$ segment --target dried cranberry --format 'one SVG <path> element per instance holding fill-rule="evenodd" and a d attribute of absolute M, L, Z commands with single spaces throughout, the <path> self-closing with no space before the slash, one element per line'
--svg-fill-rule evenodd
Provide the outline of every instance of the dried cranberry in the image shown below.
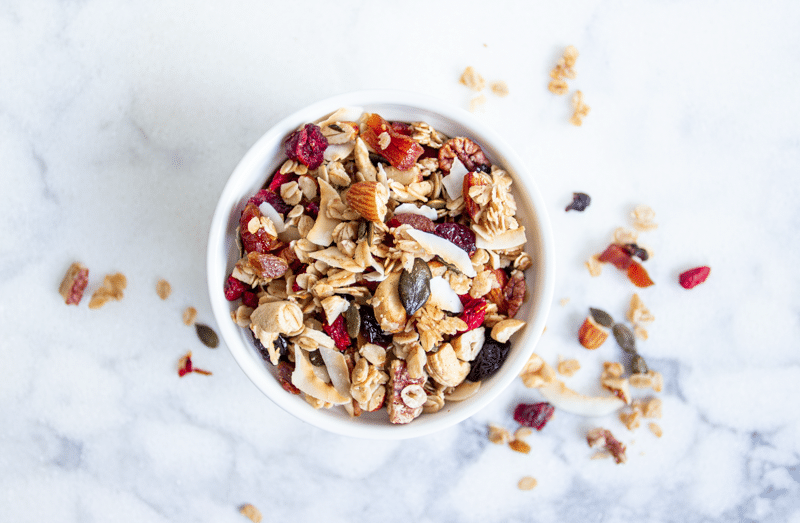
<path fill-rule="evenodd" d="M 405 136 L 411 136 L 413 133 L 413 128 L 409 123 L 403 122 L 394 121 L 390 123 L 391 127 L 396 133 L 401 134 Z"/>
<path fill-rule="evenodd" d="M 565 211 L 575 210 L 581 212 L 585 210 L 591 203 L 591 199 L 589 195 L 584 193 L 573 193 L 573 201 L 566 207 Z"/>
<path fill-rule="evenodd" d="M 682 287 L 686 289 L 691 289 L 700 284 L 706 281 L 710 273 L 710 267 L 706 266 L 702 266 L 683 272 L 680 276 L 679 280 Z"/>
<path fill-rule="evenodd" d="M 517 422 L 526 427 L 530 427 L 540 431 L 551 418 L 555 410 L 553 406 L 545 401 L 532 404 L 528 404 L 520 403 L 515 409 L 514 414 L 514 418 Z"/>
<path fill-rule="evenodd" d="M 476 252 L 476 237 L 473 231 L 468 227 L 464 225 L 456 223 L 442 223 L 435 226 L 434 234 L 449 241 L 468 253 L 470 257 Z"/>
<path fill-rule="evenodd" d="M 332 324 L 328 324 L 327 322 L 323 323 L 323 329 L 334 341 L 338 350 L 343 350 L 351 345 L 351 340 L 347 333 L 344 317 L 340 314 Z"/>
<path fill-rule="evenodd" d="M 386 224 L 390 227 L 397 227 L 403 224 L 408 224 L 413 228 L 425 232 L 432 233 L 435 229 L 435 225 L 432 220 L 422 215 L 410 213 L 401 213 L 396 215 Z"/>
<path fill-rule="evenodd" d="M 303 128 L 290 134 L 285 143 L 285 151 L 288 157 L 304 164 L 310 169 L 316 169 L 322 164 L 324 157 L 324 152 L 328 145 L 327 139 L 323 136 L 320 128 L 313 124 L 306 124 Z"/>
<path fill-rule="evenodd" d="M 367 342 L 376 344 L 386 348 L 392 343 L 392 335 L 383 331 L 380 327 L 375 317 L 373 308 L 362 304 L 359 310 L 361 319 L 360 330 L 361 335 L 365 338 Z"/>
<path fill-rule="evenodd" d="M 466 379 L 473 382 L 481 381 L 495 374 L 500 368 L 507 358 L 510 351 L 511 346 L 510 342 L 501 343 L 487 336 L 482 348 L 476 357 L 472 362 L 470 371 Z"/>
<path fill-rule="evenodd" d="M 302 203 L 306 211 L 306 214 L 315 219 L 315 221 L 318 216 L 319 210 L 319 204 L 315 202 L 311 201 L 304 200 Z"/>
<path fill-rule="evenodd" d="M 282 184 L 288 183 L 295 180 L 298 177 L 292 173 L 282 173 L 278 170 L 273 176 L 268 186 L 268 190 L 274 192 L 272 193 L 280 194 Z"/>
<path fill-rule="evenodd" d="M 242 302 L 245 306 L 250 307 L 254 309 L 258 307 L 259 303 L 258 297 L 256 293 L 251 291 L 244 291 L 242 295 Z"/>
<path fill-rule="evenodd" d="M 247 289 L 244 283 L 237 279 L 231 275 L 226 281 L 224 289 L 225 296 L 228 301 L 234 301 L 242 297 L 242 293 Z"/>
<path fill-rule="evenodd" d="M 482 325 L 485 318 L 487 303 L 485 299 L 481 298 L 473 298 L 468 294 L 459 295 L 460 300 L 464 308 L 463 312 L 459 316 L 467 325 L 467 331 L 472 330 Z"/>

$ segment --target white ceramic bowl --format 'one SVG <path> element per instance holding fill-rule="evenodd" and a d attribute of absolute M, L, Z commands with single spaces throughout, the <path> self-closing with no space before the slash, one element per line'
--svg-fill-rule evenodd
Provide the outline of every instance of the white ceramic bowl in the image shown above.
<path fill-rule="evenodd" d="M 212 308 L 223 338 L 234 358 L 251 381 L 276 404 L 295 416 L 313 425 L 341 435 L 379 439 L 403 439 L 432 433 L 453 425 L 476 413 L 494 399 L 517 378 L 544 329 L 554 289 L 554 244 L 545 205 L 524 160 L 513 151 L 500 136 L 471 114 L 446 102 L 422 94 L 383 90 L 369 90 L 349 93 L 317 102 L 281 120 L 256 142 L 236 167 L 222 193 L 211 224 L 207 260 L 208 282 Z M 289 133 L 305 123 L 316 121 L 343 106 L 354 106 L 379 114 L 388 120 L 425 121 L 448 136 L 466 136 L 477 142 L 493 164 L 503 167 L 513 176 L 518 220 L 526 227 L 527 237 L 526 251 L 533 257 L 534 265 L 527 271 L 528 297 L 516 317 L 528 322 L 527 326 L 513 337 L 510 354 L 500 370 L 484 382 L 477 394 L 463 402 L 448 402 L 442 410 L 433 414 L 424 414 L 407 425 L 394 425 L 388 422 L 385 410 L 352 418 L 341 408 L 315 410 L 299 396 L 285 392 L 274 375 L 273 366 L 262 360 L 247 329 L 242 329 L 232 322 L 230 315 L 235 306 L 224 297 L 224 283 L 239 255 L 234 234 L 246 200 L 257 192 L 269 177 L 285 160 L 283 141 Z"/>

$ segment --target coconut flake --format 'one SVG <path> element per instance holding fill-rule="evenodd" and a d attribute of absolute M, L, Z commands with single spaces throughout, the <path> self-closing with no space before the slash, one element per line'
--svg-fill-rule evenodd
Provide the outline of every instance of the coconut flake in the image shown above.
<path fill-rule="evenodd" d="M 404 203 L 395 208 L 394 213 L 395 215 L 400 214 L 414 214 L 424 216 L 434 221 L 438 218 L 438 214 L 435 208 L 424 205 L 418 207 L 411 203 Z"/>
<path fill-rule="evenodd" d="M 326 118 L 318 121 L 316 125 L 323 127 L 339 122 L 357 122 L 364 112 L 364 108 L 357 106 L 346 106 L 338 109 Z"/>
<path fill-rule="evenodd" d="M 466 251 L 460 248 L 451 242 L 434 234 L 428 233 L 412 228 L 406 232 L 419 243 L 428 254 L 438 256 L 446 262 L 453 265 L 466 276 L 471 278 L 476 276 L 476 272 Z"/>
<path fill-rule="evenodd" d="M 312 228 L 307 235 L 308 240 L 317 245 L 325 247 L 330 246 L 333 241 L 333 231 L 340 221 L 327 216 L 327 209 L 330 202 L 339 197 L 337 191 L 329 183 L 322 179 L 318 178 L 320 189 L 320 206 L 317 218 Z"/>
<path fill-rule="evenodd" d="M 486 239 L 483 235 L 476 231 L 476 248 L 480 248 L 492 250 L 501 250 L 510 249 L 525 244 L 526 240 L 525 229 L 524 225 L 517 228 L 505 231 L 503 233 L 496 235 L 490 240 Z"/>
<path fill-rule="evenodd" d="M 569 388 L 561 380 L 556 380 L 539 388 L 539 390 L 546 399 L 557 408 L 571 413 L 589 417 L 598 417 L 610 414 L 625 406 L 625 402 L 616 396 L 585 396 Z"/>
<path fill-rule="evenodd" d="M 464 178 L 469 172 L 457 157 L 454 161 L 449 174 L 442 178 L 442 184 L 445 188 L 450 199 L 453 200 L 457 199 L 463 193 L 463 182 Z"/>
<path fill-rule="evenodd" d="M 277 233 L 283 232 L 286 228 L 285 224 L 281 216 L 270 203 L 264 202 L 259 205 L 259 209 L 261 213 L 269 219 L 273 224 Z"/>
<path fill-rule="evenodd" d="M 349 372 L 346 360 L 343 354 L 337 350 L 332 349 L 324 346 L 320 346 L 319 350 L 328 372 L 331 382 L 336 390 L 341 395 L 347 397 L 351 397 L 350 390 L 350 383 Z"/>
<path fill-rule="evenodd" d="M 431 295 L 428 302 L 437 306 L 442 310 L 458 314 L 463 312 L 463 306 L 456 292 L 451 287 L 449 283 L 440 276 L 436 276 L 430 280 Z"/>
<path fill-rule="evenodd" d="M 353 152 L 355 145 L 355 141 L 352 141 L 341 144 L 329 144 L 323 153 L 323 156 L 326 161 L 339 161 L 345 159 Z"/>
<path fill-rule="evenodd" d="M 349 403 L 352 398 L 340 394 L 333 385 L 324 382 L 314 373 L 314 367 L 310 362 L 308 354 L 299 348 L 295 347 L 294 353 L 295 357 L 295 368 L 291 377 L 292 384 L 296 386 L 299 390 L 319 400 L 338 405 Z"/>

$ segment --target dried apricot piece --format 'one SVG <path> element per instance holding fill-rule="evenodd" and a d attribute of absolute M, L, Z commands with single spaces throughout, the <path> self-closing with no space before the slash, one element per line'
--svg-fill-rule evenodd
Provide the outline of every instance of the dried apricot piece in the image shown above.
<path fill-rule="evenodd" d="M 653 285 L 654 283 L 642 265 L 635 261 L 632 260 L 627 270 L 627 275 L 631 282 L 638 287 L 643 288 Z"/>
<path fill-rule="evenodd" d="M 401 170 L 407 170 L 413 167 L 424 151 L 421 145 L 412 138 L 400 133 L 390 124 L 379 115 L 374 113 L 367 113 L 364 120 L 367 127 L 361 134 L 362 139 L 374 150 L 388 161 L 394 167 Z M 385 133 L 389 137 L 388 143 L 381 141 L 381 136 Z"/>
<path fill-rule="evenodd" d="M 630 254 L 623 246 L 611 243 L 604 252 L 599 255 L 598 261 L 605 263 L 611 263 L 620 270 L 627 270 L 633 261 Z"/>

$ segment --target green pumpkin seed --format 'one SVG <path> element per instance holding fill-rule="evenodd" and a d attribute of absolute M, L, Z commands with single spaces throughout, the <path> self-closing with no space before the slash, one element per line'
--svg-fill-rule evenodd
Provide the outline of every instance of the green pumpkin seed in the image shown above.
<path fill-rule="evenodd" d="M 431 294 L 430 285 L 432 274 L 428 265 L 423 259 L 416 258 L 411 273 L 404 269 L 400 277 L 398 289 L 401 302 L 409 315 L 411 315 L 418 311 L 428 300 Z"/>
<path fill-rule="evenodd" d="M 319 349 L 308 352 L 310 363 L 315 366 L 320 367 L 326 365 L 322 357 Z"/>
<path fill-rule="evenodd" d="M 638 374 L 647 374 L 648 370 L 649 370 L 647 365 L 644 359 L 641 355 L 637 355 L 632 361 L 632 365 L 633 373 Z"/>
<path fill-rule="evenodd" d="M 590 313 L 595 322 L 607 328 L 611 328 L 613 324 L 613 320 L 611 316 L 606 312 L 602 310 L 594 308 L 590 308 Z"/>
<path fill-rule="evenodd" d="M 217 335 L 214 330 L 210 327 L 204 324 L 196 323 L 195 326 L 197 335 L 203 344 L 210 348 L 217 348 L 219 344 L 219 339 Z"/>
<path fill-rule="evenodd" d="M 615 338 L 620 347 L 626 352 L 632 354 L 636 354 L 637 352 L 635 344 L 635 339 L 633 334 L 629 328 L 622 324 L 617 323 L 613 325 L 612 331 Z"/>
<path fill-rule="evenodd" d="M 353 338 L 357 338 L 360 331 L 360 325 L 361 321 L 359 309 L 355 304 L 351 302 L 350 306 L 344 313 L 346 328 L 349 337 Z"/>

